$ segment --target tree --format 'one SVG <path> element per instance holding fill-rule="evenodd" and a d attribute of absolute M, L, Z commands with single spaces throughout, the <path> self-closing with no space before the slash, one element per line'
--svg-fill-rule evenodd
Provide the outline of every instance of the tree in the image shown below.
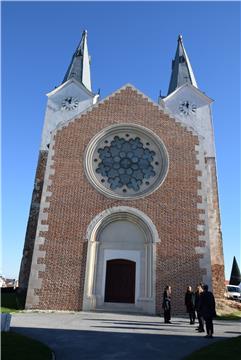
<path fill-rule="evenodd" d="M 241 276 L 238 264 L 236 260 L 235 256 L 234 256 L 232 268 L 230 279 L 230 280 L 229 284 L 232 285 L 239 285 L 241 281 Z"/>

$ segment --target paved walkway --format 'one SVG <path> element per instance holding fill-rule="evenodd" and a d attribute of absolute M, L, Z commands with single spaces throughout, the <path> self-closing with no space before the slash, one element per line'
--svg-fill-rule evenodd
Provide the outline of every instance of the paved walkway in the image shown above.
<path fill-rule="evenodd" d="M 241 323 L 236 321 L 214 321 L 215 339 L 204 339 L 205 333 L 198 333 L 195 331 L 196 325 L 189 325 L 188 319 L 182 318 L 172 318 L 173 324 L 164 324 L 162 318 L 154 316 L 150 316 L 86 312 L 74 313 L 20 313 L 13 315 L 11 323 L 11 330 L 32 337 L 48 345 L 54 352 L 57 360 L 138 360 L 175 360 L 182 359 L 187 355 L 194 351 L 218 340 L 241 335 Z"/>

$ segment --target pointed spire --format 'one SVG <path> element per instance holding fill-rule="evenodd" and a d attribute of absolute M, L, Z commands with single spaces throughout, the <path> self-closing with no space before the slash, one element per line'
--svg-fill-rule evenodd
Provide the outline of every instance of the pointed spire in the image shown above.
<path fill-rule="evenodd" d="M 182 36 L 183 35 L 179 35 L 178 38 L 178 43 L 175 58 L 172 62 L 172 71 L 171 78 L 168 91 L 168 95 L 178 88 L 186 83 L 192 84 L 193 86 L 197 87 L 197 85 L 191 65 L 184 47 Z"/>
<path fill-rule="evenodd" d="M 73 56 L 70 64 L 64 78 L 63 83 L 70 79 L 71 78 L 73 78 L 80 82 L 90 91 L 91 91 L 90 67 L 90 58 L 88 54 L 87 39 L 87 32 L 85 29 L 82 34 L 82 37 L 80 42 Z"/>

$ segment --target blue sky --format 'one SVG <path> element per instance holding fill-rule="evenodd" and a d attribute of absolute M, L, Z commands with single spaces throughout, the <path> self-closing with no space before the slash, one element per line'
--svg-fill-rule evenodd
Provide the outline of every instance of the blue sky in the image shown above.
<path fill-rule="evenodd" d="M 102 99 L 126 83 L 131 83 L 156 102 L 160 90 L 166 95 L 171 73 L 171 61 L 175 53 L 178 33 L 181 33 L 200 89 L 214 100 L 213 111 L 217 158 L 219 190 L 226 274 L 229 279 L 234 254 L 240 261 L 240 206 L 240 68 L 240 3 L 236 2 L 105 2 L 16 2 L 4 2 L 2 6 L 2 180 L 2 218 L 3 254 L 1 271 L 5 276 L 17 278 L 20 264 L 40 142 L 46 103 L 46 94 L 61 83 L 83 29 L 88 29 L 88 45 L 92 60 L 91 72 L 93 91 L 100 89 Z"/>

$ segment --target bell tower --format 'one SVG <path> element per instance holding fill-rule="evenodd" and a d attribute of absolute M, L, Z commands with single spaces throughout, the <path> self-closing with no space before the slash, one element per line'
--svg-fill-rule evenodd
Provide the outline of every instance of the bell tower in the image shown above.
<path fill-rule="evenodd" d="M 185 49 L 182 36 L 179 34 L 175 58 L 172 62 L 172 71 L 167 96 L 160 98 L 159 103 L 164 110 L 188 128 L 199 137 L 200 144 L 196 149 L 199 155 L 199 161 L 196 166 L 200 173 L 200 188 L 198 192 L 201 198 L 201 202 L 199 206 L 203 209 L 202 219 L 203 225 L 200 229 L 200 240 L 206 242 L 206 253 L 201 255 L 200 262 L 206 263 L 210 261 L 211 274 L 206 276 L 206 282 L 212 285 L 215 296 L 219 298 L 223 298 L 224 288 L 224 264 L 222 240 L 220 213 L 219 207 L 215 149 L 211 105 L 213 101 L 203 92 L 199 89 L 188 57 Z"/>
<path fill-rule="evenodd" d="M 69 120 L 85 110 L 97 102 L 98 96 L 93 93 L 91 87 L 90 64 L 90 58 L 88 53 L 87 40 L 87 31 L 85 30 L 82 35 L 81 40 L 76 49 L 72 57 L 71 61 L 64 78 L 62 84 L 47 94 L 48 99 L 42 136 L 41 150 L 46 150 L 50 141 L 51 134 L 53 130 L 58 124 Z"/>
<path fill-rule="evenodd" d="M 90 58 L 88 53 L 87 38 L 87 30 L 83 31 L 81 39 L 73 55 L 69 66 L 63 80 L 62 84 L 47 94 L 47 103 L 41 142 L 34 184 L 26 233 L 19 277 L 19 286 L 21 291 L 26 291 L 28 285 L 37 225 L 39 218 L 40 203 L 41 199 L 47 161 L 49 152 L 48 150 L 51 137 L 53 131 L 58 125 L 75 117 L 97 102 L 99 95 L 93 94 L 91 86 L 90 63 Z"/>

